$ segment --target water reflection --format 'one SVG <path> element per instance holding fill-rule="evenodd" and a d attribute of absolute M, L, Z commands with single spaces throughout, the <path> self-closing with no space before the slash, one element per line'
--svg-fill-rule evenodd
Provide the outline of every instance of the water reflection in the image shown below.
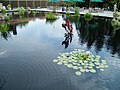
<path fill-rule="evenodd" d="M 4 41 L 4 39 L 0 41 L 0 54 L 2 51 L 2 55 L 0 55 L 0 84 L 1 90 L 35 90 L 33 89 L 40 90 L 119 90 L 120 86 L 119 85 L 120 81 L 119 77 L 120 73 L 120 58 L 113 54 L 119 54 L 120 57 L 120 37 L 119 39 L 120 33 L 120 29 L 115 32 L 114 32 L 110 24 L 110 19 L 102 19 L 96 18 L 92 21 L 88 23 L 82 17 L 78 18 L 79 22 L 71 23 L 70 19 L 69 21 L 73 27 L 73 31 L 74 37 L 64 29 L 61 25 L 64 21 L 60 16 L 60 19 L 56 20 L 54 24 L 55 26 L 54 28 L 50 23 L 46 25 L 45 19 L 34 19 L 34 21 L 28 21 L 28 24 L 22 26 L 22 28 L 16 23 L 15 22 L 8 25 L 10 29 L 6 31 L 11 34 L 11 37 L 7 37 L 8 39 L 12 37 L 12 41 Z M 109 68 L 107 69 L 103 72 L 99 71 L 98 70 L 96 74 L 86 73 L 83 74 L 79 77 L 74 75 L 73 71 L 72 71 L 63 66 L 58 66 L 52 62 L 54 58 L 56 58 L 59 54 L 60 53 L 70 51 L 76 48 L 80 48 L 85 50 L 88 49 L 94 54 L 95 54 L 95 50 L 103 59 L 106 59 L 108 64 L 109 64 Z M 61 44 L 65 45 L 64 42 L 67 41 L 68 45 L 66 45 L 66 49 L 61 48 Z M 111 57 L 111 52 L 114 56 L 115 57 Z M 65 38 L 63 35 L 65 32 Z M 14 35 L 18 35 L 15 38 Z M 80 44 L 77 44 L 79 40 Z M 66 29 L 68 28 L 67 26 Z M 4 79 L 6 80 L 1 80 Z"/>
<path fill-rule="evenodd" d="M 108 50 L 111 50 L 111 52 L 113 55 L 117 53 L 118 53 L 118 54 L 120 58 L 120 37 L 119 39 L 120 35 L 120 30 L 117 30 L 115 34 L 113 35 L 115 36 L 109 37 L 109 38 L 106 44 Z"/>
<path fill-rule="evenodd" d="M 9 28 L 9 24 L 5 22 L 3 22 L 0 24 L 0 28 L 1 38 L 2 36 L 5 40 L 9 40 L 6 38 L 10 37 L 10 33 L 8 32 Z"/>
<path fill-rule="evenodd" d="M 108 46 L 107 50 L 108 49 L 109 50 L 110 48 L 113 54 L 116 53 L 118 53 L 120 57 L 120 51 L 119 53 L 120 48 L 119 47 L 120 43 L 119 43 L 120 41 L 118 37 L 120 36 L 120 31 L 118 30 L 119 31 L 114 31 L 113 28 L 112 28 L 110 23 L 111 21 L 110 19 L 106 19 L 102 18 L 103 19 L 95 18 L 90 22 L 86 22 L 83 18 L 80 18 L 80 22 L 77 26 L 76 22 L 75 24 L 78 29 L 76 29 L 79 37 L 79 42 L 82 44 L 86 44 L 89 51 L 89 48 L 90 50 L 93 45 L 95 48 L 96 53 L 98 53 L 103 48 L 104 44 Z M 109 39 L 106 38 L 109 37 Z"/>
<path fill-rule="evenodd" d="M 72 25 L 66 17 L 66 19 L 64 17 L 65 23 L 65 25 L 63 22 L 62 26 L 65 30 L 67 33 L 65 33 L 65 37 L 64 35 L 65 39 L 62 43 L 62 45 L 65 44 L 65 49 L 68 47 L 69 43 L 73 42 L 72 41 L 73 29 Z"/>
<path fill-rule="evenodd" d="M 72 40 L 72 33 L 65 33 L 65 37 L 64 35 L 65 39 L 62 43 L 62 45 L 65 44 L 65 50 L 68 46 L 70 42 L 71 44 Z"/>

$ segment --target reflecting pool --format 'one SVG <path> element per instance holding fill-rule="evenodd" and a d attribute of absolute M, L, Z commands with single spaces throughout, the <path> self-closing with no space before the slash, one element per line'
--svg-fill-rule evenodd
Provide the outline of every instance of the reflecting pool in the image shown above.
<path fill-rule="evenodd" d="M 24 19 L 18 23 L 13 22 L 9 25 L 9 29 L 7 33 L 5 35 L 1 33 L 0 40 L 0 90 L 120 90 L 120 77 L 119 79 L 120 73 L 120 30 L 113 30 L 112 26 L 111 25 L 111 19 L 99 18 L 95 18 L 90 22 L 86 22 L 82 16 L 80 18 L 68 17 L 69 21 L 72 25 L 73 31 L 72 30 L 72 35 L 70 38 L 65 36 L 68 32 L 62 26 L 62 24 L 66 22 L 65 21 L 66 16 L 64 15 L 60 15 L 56 21 L 46 21 L 46 19 L 42 16 L 27 19 L 27 20 Z M 105 71 L 96 71 L 98 72 L 94 74 L 92 73 L 82 73 L 81 77 L 74 74 L 74 70 L 67 68 L 66 67 L 62 65 L 60 66 L 53 63 L 53 59 L 54 59 L 61 53 L 65 52 L 69 52 L 75 49 L 79 49 L 79 48 L 84 50 L 87 51 L 89 50 L 91 52 L 95 55 L 100 55 L 102 59 L 108 60 L 107 61 L 109 68 L 105 69 Z M 67 39 L 69 39 L 67 43 L 62 43 Z"/>

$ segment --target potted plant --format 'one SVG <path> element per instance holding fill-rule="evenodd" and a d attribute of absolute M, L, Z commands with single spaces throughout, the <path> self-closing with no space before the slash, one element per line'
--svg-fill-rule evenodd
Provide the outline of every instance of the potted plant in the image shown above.
<path fill-rule="evenodd" d="M 88 21 L 89 21 L 93 19 L 93 15 L 90 13 L 86 13 L 84 16 L 85 20 Z"/>
<path fill-rule="evenodd" d="M 9 10 L 11 10 L 11 5 L 9 3 L 7 6 L 8 11 Z"/>

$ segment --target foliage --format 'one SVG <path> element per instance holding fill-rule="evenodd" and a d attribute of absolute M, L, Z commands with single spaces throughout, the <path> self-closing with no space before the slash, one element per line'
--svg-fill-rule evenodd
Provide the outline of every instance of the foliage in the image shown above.
<path fill-rule="evenodd" d="M 2 7 L 1 11 L 2 15 L 5 15 L 6 13 L 6 9 L 3 9 Z"/>
<path fill-rule="evenodd" d="M 86 13 L 84 16 L 85 20 L 88 21 L 89 21 L 93 19 L 93 15 L 90 13 Z"/>
<path fill-rule="evenodd" d="M 38 13 L 37 12 L 36 10 L 33 10 L 32 13 L 34 16 Z"/>
<path fill-rule="evenodd" d="M 108 67 L 106 60 L 102 60 L 101 61 L 100 56 L 96 55 L 98 56 L 94 56 L 91 52 L 87 51 L 86 53 L 84 50 L 79 49 L 75 49 L 75 50 L 69 53 L 63 53 L 61 54 L 60 52 L 60 56 L 57 57 L 57 59 L 55 59 L 52 61 L 58 64 L 58 65 L 62 65 L 62 64 L 69 68 L 76 70 L 78 70 L 74 73 L 77 75 L 81 75 L 81 73 L 86 72 L 96 73 L 96 69 L 98 69 L 102 71 L 104 71 L 105 68 L 109 68 Z"/>
<path fill-rule="evenodd" d="M 119 30 L 120 28 L 120 17 L 119 17 L 112 19 L 111 24 L 114 29 L 115 30 Z"/>
<path fill-rule="evenodd" d="M 118 17 L 119 16 L 118 11 L 114 11 L 113 13 L 113 17 Z"/>
<path fill-rule="evenodd" d="M 57 18 L 55 14 L 51 12 L 49 12 L 45 14 L 45 18 L 48 20 L 53 20 Z"/>
<path fill-rule="evenodd" d="M 76 7 L 74 11 L 74 13 L 75 11 L 74 16 L 80 16 L 79 11 L 80 10 Z"/>
<path fill-rule="evenodd" d="M 10 21 L 10 17 L 8 16 L 4 16 L 4 21 L 6 22 Z"/>
<path fill-rule="evenodd" d="M 1 33 L 5 32 L 9 30 L 9 27 L 7 23 L 4 22 L 0 24 L 0 31 Z"/>
<path fill-rule="evenodd" d="M 70 12 L 66 12 L 66 15 L 69 16 L 70 14 Z"/>
<path fill-rule="evenodd" d="M 30 8 L 31 7 L 27 7 L 26 11 L 28 15 L 29 14 L 31 13 Z"/>
<path fill-rule="evenodd" d="M 7 39 L 10 35 L 8 31 L 9 30 L 9 26 L 8 23 L 4 22 L 3 21 L 0 25 L 0 32 L 2 37 L 7 40 Z"/>
<path fill-rule="evenodd" d="M 51 20 L 46 20 L 46 23 L 48 23 L 52 24 L 57 20 L 55 19 Z"/>
<path fill-rule="evenodd" d="M 23 17 L 25 12 L 25 11 L 24 7 L 19 7 L 21 8 L 18 8 L 19 15 Z"/>
<path fill-rule="evenodd" d="M 80 16 L 71 16 L 69 17 L 68 18 L 71 23 L 73 23 L 78 24 L 80 19 Z"/>
<path fill-rule="evenodd" d="M 8 3 L 7 8 L 10 9 L 11 7 L 10 3 L 9 5 Z"/>
<path fill-rule="evenodd" d="M 71 6 L 75 6 L 77 4 L 74 2 L 63 2 L 62 1 L 61 6 L 68 6 L 66 5 Z"/>

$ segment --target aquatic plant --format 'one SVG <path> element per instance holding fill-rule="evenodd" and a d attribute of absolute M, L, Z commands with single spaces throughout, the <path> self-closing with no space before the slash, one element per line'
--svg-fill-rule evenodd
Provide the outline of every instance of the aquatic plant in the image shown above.
<path fill-rule="evenodd" d="M 101 61 L 100 56 L 97 55 L 96 58 L 91 52 L 87 51 L 86 52 L 83 50 L 79 49 L 75 49 L 75 50 L 69 53 L 68 52 L 64 53 L 60 53 L 60 56 L 57 57 L 57 59 L 55 59 L 52 61 L 58 64 L 58 65 L 62 65 L 62 64 L 69 68 L 77 70 L 75 73 L 77 75 L 81 75 L 81 73 L 86 72 L 96 73 L 96 69 L 98 69 L 102 71 L 104 71 L 105 68 L 109 68 L 108 67 L 106 60 L 102 60 Z"/>
<path fill-rule="evenodd" d="M 86 13 L 84 16 L 85 20 L 88 21 L 89 21 L 93 19 L 93 15 L 90 13 Z"/>
<path fill-rule="evenodd" d="M 120 17 L 115 17 L 117 18 L 112 19 L 111 24 L 114 29 L 115 30 L 116 30 L 120 29 Z"/>
<path fill-rule="evenodd" d="M 50 12 L 46 13 L 45 16 L 46 20 L 52 20 L 57 19 L 56 15 L 54 13 Z"/>
<path fill-rule="evenodd" d="M 74 11 L 74 13 L 75 11 L 74 16 L 78 16 L 76 17 L 80 16 L 79 11 L 80 10 L 76 7 Z"/>
<path fill-rule="evenodd" d="M 1 11 L 2 15 L 5 15 L 6 13 L 6 9 L 3 9 L 2 7 Z"/>

